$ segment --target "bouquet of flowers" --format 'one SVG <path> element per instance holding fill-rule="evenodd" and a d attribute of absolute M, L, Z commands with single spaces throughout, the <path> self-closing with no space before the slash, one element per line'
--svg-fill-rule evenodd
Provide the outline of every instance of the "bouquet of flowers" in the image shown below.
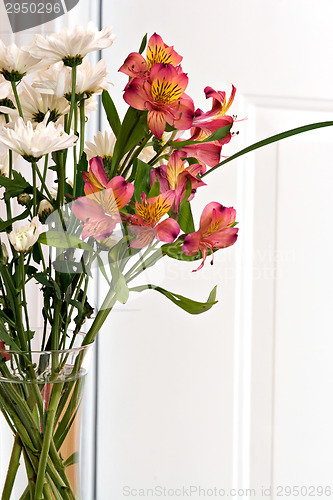
<path fill-rule="evenodd" d="M 152 284 L 132 286 L 132 281 L 162 258 L 196 262 L 193 271 L 201 270 L 209 256 L 213 265 L 215 251 L 234 245 L 238 234 L 235 209 L 213 201 L 204 207 L 198 224 L 194 224 L 190 202 L 205 185 L 204 177 L 232 159 L 262 146 L 300 132 L 333 124 L 328 122 L 309 125 L 273 136 L 221 161 L 221 148 L 231 140 L 235 117 L 228 114 L 237 90 L 233 86 L 230 95 L 207 86 L 204 91 L 211 104 L 209 111 L 199 110 L 186 92 L 188 77 L 181 67 L 182 57 L 156 33 L 143 39 L 139 51 L 130 53 L 119 70 L 128 78 L 123 97 L 129 107 L 122 120 L 108 91 L 106 63 L 103 59 L 92 67 L 87 57 L 88 53 L 109 47 L 114 40 L 110 27 L 99 31 L 90 23 L 86 29 L 79 27 L 46 37 L 37 34 L 31 46 L 19 48 L 15 45 L 5 46 L 0 40 L 0 185 L 2 189 L 4 218 L 0 219 L 1 242 L 0 255 L 0 408 L 15 436 L 1 499 L 9 499 L 12 493 L 20 460 L 24 460 L 27 482 L 20 499 L 76 499 L 79 492 L 67 473 L 77 459 L 77 453 L 66 454 L 64 445 L 76 418 L 83 391 L 86 354 L 116 302 L 126 303 L 130 293 L 152 288 L 189 313 L 198 314 L 208 310 L 216 303 L 216 287 L 205 302 L 198 302 Z M 95 95 L 100 95 L 111 130 L 97 133 L 93 142 L 85 142 L 86 123 L 96 106 Z M 93 266 L 99 269 L 107 285 L 107 292 L 101 305 L 95 312 L 89 301 L 88 292 Z M 30 324 L 30 311 L 38 293 L 42 296 L 41 329 Z M 33 285 L 34 292 L 31 298 L 26 290 Z"/>

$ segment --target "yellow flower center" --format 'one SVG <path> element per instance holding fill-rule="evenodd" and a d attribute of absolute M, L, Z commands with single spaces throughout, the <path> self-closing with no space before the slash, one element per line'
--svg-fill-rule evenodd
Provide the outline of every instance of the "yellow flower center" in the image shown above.
<path fill-rule="evenodd" d="M 173 102 L 180 98 L 184 91 L 176 84 L 169 81 L 162 80 L 156 80 L 152 82 L 151 94 L 155 102 L 159 103 L 168 104 Z"/>
<path fill-rule="evenodd" d="M 172 203 L 163 196 L 159 195 L 156 199 L 154 203 L 150 203 L 145 199 L 140 205 L 137 201 L 136 206 L 136 211 L 138 215 L 140 215 L 145 222 L 152 227 L 156 225 L 161 218 L 170 210 Z"/>
<path fill-rule="evenodd" d="M 154 45 L 156 46 L 150 47 L 152 46 L 148 46 L 147 51 L 147 61 L 149 69 L 155 64 L 157 63 L 161 63 L 166 64 L 171 63 L 172 65 L 172 56 L 170 52 L 171 51 L 166 51 L 165 47 Z"/>

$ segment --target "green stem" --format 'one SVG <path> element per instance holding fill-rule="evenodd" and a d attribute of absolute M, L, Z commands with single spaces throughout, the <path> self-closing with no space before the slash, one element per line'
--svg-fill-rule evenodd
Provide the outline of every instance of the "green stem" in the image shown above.
<path fill-rule="evenodd" d="M 9 464 L 8 467 L 7 474 L 3 490 L 1 500 L 9 500 L 11 495 L 12 490 L 14 485 L 15 478 L 20 464 L 19 460 L 21 455 L 22 447 L 21 441 L 18 435 L 16 435 Z"/>
<path fill-rule="evenodd" d="M 76 84 L 77 72 L 77 68 L 75 65 L 72 69 L 72 83 L 71 100 L 69 116 L 66 130 L 67 134 L 70 134 L 70 131 L 73 118 L 74 109 L 76 105 Z"/>
<path fill-rule="evenodd" d="M 47 411 L 47 415 L 46 424 L 42 447 L 41 453 L 39 461 L 36 484 L 35 496 L 34 500 L 43 500 L 43 486 L 49 452 L 52 439 L 55 418 L 57 406 L 61 396 L 61 392 L 63 387 L 63 383 L 55 383 L 53 386 L 52 393 Z"/>
<path fill-rule="evenodd" d="M 84 150 L 85 140 L 85 126 L 86 122 L 85 111 L 85 100 L 81 100 L 80 103 L 80 150 L 80 154 L 79 159 L 81 159 Z"/>
<path fill-rule="evenodd" d="M 24 254 L 21 252 L 19 255 L 20 270 L 21 278 L 22 294 L 22 298 L 21 305 L 23 305 L 23 307 L 25 315 L 26 324 L 26 328 L 28 332 L 30 331 L 29 320 L 29 316 L 28 312 L 26 296 L 25 283 L 25 269 L 24 258 Z M 31 351 L 31 346 L 30 337 L 28 341 L 29 347 L 29 351 Z"/>
<path fill-rule="evenodd" d="M 36 172 L 37 168 L 37 164 L 36 162 L 32 162 L 33 182 L 33 215 L 36 216 L 38 211 L 37 196 L 37 176 Z"/>
<path fill-rule="evenodd" d="M 12 80 L 11 84 L 17 106 L 19 113 L 20 117 L 23 118 L 25 118 L 24 117 L 20 101 L 19 96 L 17 90 L 16 82 L 13 82 Z"/>
<path fill-rule="evenodd" d="M 113 288 L 110 289 L 101 307 L 101 308 L 97 314 L 95 319 L 84 339 L 81 345 L 87 345 L 92 343 L 95 339 L 98 333 L 115 304 L 117 300 L 115 296 L 115 292 Z"/>

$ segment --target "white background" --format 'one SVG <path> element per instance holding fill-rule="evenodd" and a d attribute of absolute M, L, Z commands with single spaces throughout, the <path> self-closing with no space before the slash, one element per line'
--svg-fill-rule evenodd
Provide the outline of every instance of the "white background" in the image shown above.
<path fill-rule="evenodd" d="M 332 277 L 332 129 L 328 128 L 290 139 L 234 162 L 205 178 L 209 184 L 197 194 L 194 209 L 197 220 L 205 204 L 212 200 L 237 208 L 240 235 L 236 246 L 217 253 L 214 266 L 207 265 L 200 273 L 192 273 L 193 265 L 166 261 L 149 275 L 148 280 L 198 300 L 205 300 L 213 286 L 218 283 L 219 304 L 203 316 L 189 316 L 153 292 L 137 297 L 124 307 L 118 307 L 101 333 L 98 348 L 98 425 L 97 500 L 117 500 L 136 497 L 137 490 L 162 486 L 171 489 L 193 486 L 204 488 L 239 489 L 234 498 L 284 498 L 277 495 L 279 487 L 296 487 L 331 486 L 333 457 Z M 279 0 L 199 1 L 180 0 L 158 1 L 112 0 L 103 3 L 103 25 L 112 24 L 118 40 L 105 53 L 113 84 L 111 94 L 119 104 L 127 77 L 116 72 L 129 52 L 137 50 L 143 34 L 157 32 L 184 57 L 183 68 L 190 77 L 188 92 L 202 109 L 208 109 L 211 104 L 204 99 L 203 88 L 207 85 L 230 92 L 231 82 L 237 87 L 237 97 L 232 112 L 249 119 L 234 125 L 241 133 L 224 150 L 226 156 L 255 141 L 278 132 L 304 124 L 333 119 L 332 31 L 333 5 L 329 0 Z M 98 3 L 81 0 L 78 6 L 57 24 L 85 23 L 98 17 Z M 311 498 L 311 490 L 302 489 L 301 498 Z M 202 498 L 203 492 L 191 495 L 192 500 Z M 93 499 L 87 485 L 87 500 Z"/>

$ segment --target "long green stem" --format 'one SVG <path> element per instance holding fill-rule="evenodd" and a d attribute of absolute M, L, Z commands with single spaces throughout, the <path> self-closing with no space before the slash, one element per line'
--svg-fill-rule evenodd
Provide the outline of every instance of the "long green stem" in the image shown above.
<path fill-rule="evenodd" d="M 69 116 L 66 131 L 68 135 L 70 132 L 71 127 L 73 118 L 74 110 L 74 109 L 76 105 L 76 84 L 77 72 L 77 68 L 75 65 L 72 69 L 72 82 L 71 99 Z"/>
<path fill-rule="evenodd" d="M 44 479 L 49 451 L 51 443 L 53 433 L 56 410 L 61 396 L 61 392 L 63 387 L 63 383 L 54 383 L 48 409 L 47 414 L 46 424 L 41 453 L 39 460 L 38 470 L 36 484 L 35 496 L 34 500 L 43 500 L 43 487 Z"/>
<path fill-rule="evenodd" d="M 95 340 L 96 336 L 107 318 L 117 300 L 116 298 L 114 289 L 111 287 L 91 327 L 85 337 L 82 345 L 87 345 L 91 343 Z"/>
<path fill-rule="evenodd" d="M 17 106 L 18 111 L 21 118 L 25 118 L 24 117 L 20 101 L 18 93 L 17 88 L 16 82 L 12 81 L 11 84 Z"/>
<path fill-rule="evenodd" d="M 6 478 L 3 490 L 1 500 L 9 500 L 13 488 L 16 475 L 20 464 L 19 460 L 21 455 L 22 447 L 21 441 L 18 435 L 16 435 L 9 464 Z"/>

